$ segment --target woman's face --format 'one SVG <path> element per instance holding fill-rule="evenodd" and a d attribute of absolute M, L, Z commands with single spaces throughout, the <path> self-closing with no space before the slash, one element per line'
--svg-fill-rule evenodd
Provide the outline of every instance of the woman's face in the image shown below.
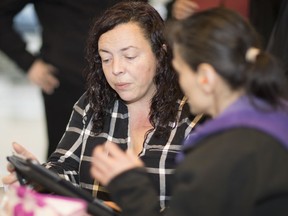
<path fill-rule="evenodd" d="M 104 74 L 109 84 L 118 94 L 121 98 L 123 100 L 128 104 L 141 101 L 150 101 L 155 93 L 156 89 L 153 79 L 156 73 L 156 69 L 157 61 L 149 42 L 144 36 L 142 29 L 136 23 L 130 22 L 129 23 L 121 24 L 117 26 L 113 29 L 101 35 L 98 42 L 99 52 L 101 58 Z"/>
<path fill-rule="evenodd" d="M 191 112 L 197 114 L 202 112 L 203 110 L 202 111 L 201 99 L 203 102 L 203 98 L 201 98 L 201 94 L 202 95 L 197 82 L 197 73 L 191 69 L 181 56 L 180 53 L 181 52 L 178 46 L 174 44 L 173 49 L 173 66 L 177 73 L 179 78 L 179 83 L 181 88 L 183 92 L 187 98 L 190 109 Z"/>

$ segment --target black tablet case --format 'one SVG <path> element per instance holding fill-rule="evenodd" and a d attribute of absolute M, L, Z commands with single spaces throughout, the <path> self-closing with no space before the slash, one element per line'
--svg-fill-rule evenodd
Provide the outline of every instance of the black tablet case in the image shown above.
<path fill-rule="evenodd" d="M 87 212 L 95 216 L 115 216 L 120 215 L 109 207 L 104 204 L 99 200 L 91 196 L 88 192 L 76 187 L 70 182 L 60 177 L 60 176 L 53 172 L 40 165 L 37 161 L 29 159 L 24 159 L 20 157 L 14 155 L 6 158 L 15 168 L 16 173 L 20 184 L 24 184 L 31 183 L 35 186 L 35 185 L 39 186 L 43 188 L 47 191 L 59 195 L 71 197 L 78 198 L 82 199 L 87 202 Z"/>

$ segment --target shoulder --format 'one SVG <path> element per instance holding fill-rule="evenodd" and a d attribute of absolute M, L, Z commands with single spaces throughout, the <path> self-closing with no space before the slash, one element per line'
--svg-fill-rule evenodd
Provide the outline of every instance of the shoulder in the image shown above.
<path fill-rule="evenodd" d="M 225 148 L 237 151 L 241 150 L 245 150 L 256 151 L 263 150 L 261 151 L 267 150 L 271 151 L 273 149 L 277 149 L 283 151 L 287 151 L 280 142 L 270 135 L 257 129 L 251 128 L 239 127 L 241 128 L 235 128 L 224 131 L 210 136 L 201 141 L 201 144 L 199 144 L 199 148 L 205 148 L 205 146 L 212 148 Z"/>
<path fill-rule="evenodd" d="M 89 101 L 86 91 L 78 100 L 74 105 L 73 110 L 78 113 L 82 116 L 86 116 L 88 113 L 92 112 L 92 111 Z"/>
<path fill-rule="evenodd" d="M 204 139 L 196 146 L 188 150 L 185 157 L 191 163 L 206 163 L 207 158 L 220 166 L 228 167 L 229 166 L 245 166 L 248 164 L 258 166 L 265 169 L 276 164 L 278 166 L 286 164 L 288 167 L 288 151 L 280 142 L 273 137 L 259 130 L 250 128 L 236 128 L 215 134 Z"/>
<path fill-rule="evenodd" d="M 287 186 L 288 174 L 288 151 L 273 137 L 265 133 L 255 129 L 245 128 L 236 128 L 225 131 L 202 140 L 197 146 L 188 150 L 185 155 L 185 158 L 178 168 L 178 173 L 190 173 L 199 175 L 203 177 L 212 175 L 216 175 L 220 178 L 228 179 L 243 178 L 244 176 L 250 179 L 254 179 L 262 183 L 266 179 L 271 182 L 271 176 L 275 177 L 274 181 L 282 185 L 284 180 L 287 182 L 283 184 Z M 270 184 L 266 182 L 265 186 Z M 225 175 L 228 178 L 224 178 Z"/>

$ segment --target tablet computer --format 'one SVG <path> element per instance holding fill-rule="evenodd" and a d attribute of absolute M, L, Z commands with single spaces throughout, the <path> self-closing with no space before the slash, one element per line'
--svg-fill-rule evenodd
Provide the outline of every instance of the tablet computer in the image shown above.
<path fill-rule="evenodd" d="M 46 191 L 59 195 L 71 197 L 78 198 L 82 199 L 87 202 L 87 212 L 93 215 L 98 216 L 116 216 L 120 214 L 115 211 L 106 205 L 100 200 L 92 196 L 86 191 L 73 185 L 72 183 L 60 177 L 60 176 L 46 168 L 40 165 L 37 161 L 29 159 L 24 159 L 18 156 L 12 155 L 14 156 L 8 156 L 7 159 L 15 168 L 15 170 L 19 183 L 23 185 L 32 185 L 33 188 L 42 188 Z"/>

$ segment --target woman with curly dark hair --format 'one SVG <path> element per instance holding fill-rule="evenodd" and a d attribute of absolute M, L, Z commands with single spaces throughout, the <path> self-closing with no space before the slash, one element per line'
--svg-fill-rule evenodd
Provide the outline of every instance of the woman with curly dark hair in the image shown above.
<path fill-rule="evenodd" d="M 121 93 L 109 83 L 109 79 L 105 72 L 106 64 L 100 54 L 105 52 L 99 46 L 99 40 L 103 34 L 115 28 L 119 25 L 131 23 L 136 23 L 142 32 L 143 30 L 143 36 L 147 41 L 147 45 L 151 46 L 151 53 L 153 56 L 155 65 L 148 61 L 143 63 L 148 67 L 156 67 L 149 82 L 154 85 L 149 99 L 149 115 L 149 120 L 154 129 L 156 124 L 160 133 L 169 133 L 171 129 L 168 124 L 175 121 L 178 108 L 174 103 L 182 96 L 177 79 L 177 75 L 172 71 L 170 62 L 172 58 L 171 53 L 166 46 L 166 42 L 162 34 L 164 24 L 159 16 L 152 7 L 141 7 L 144 5 L 137 3 L 126 3 L 120 7 L 118 6 L 108 11 L 99 19 L 95 23 L 91 30 L 88 40 L 87 57 L 89 64 L 89 68 L 87 78 L 87 94 L 91 107 L 95 114 L 93 118 L 93 128 L 96 133 L 102 131 L 107 108 L 113 107 L 116 100 L 121 98 Z M 136 68 L 139 74 L 144 73 L 143 69 Z M 125 35 L 122 43 L 130 38 Z M 128 10 L 123 14 L 124 6 Z M 136 58 L 135 50 L 132 56 Z M 129 51 L 126 55 L 129 59 Z"/>
<path fill-rule="evenodd" d="M 99 143 L 103 143 L 108 140 L 116 143 L 123 149 L 131 149 L 144 161 L 159 194 L 161 207 L 165 207 L 165 202 L 169 200 L 170 192 L 169 188 L 171 173 L 174 167 L 174 157 L 180 146 L 181 142 L 187 132 L 191 130 L 188 109 L 184 107 L 185 101 L 179 87 L 177 76 L 172 69 L 171 62 L 172 57 L 170 49 L 166 46 L 166 41 L 163 35 L 164 22 L 154 8 L 146 3 L 130 3 L 117 4 L 109 10 L 99 19 L 93 25 L 88 39 L 87 56 L 89 67 L 87 75 L 87 93 L 80 101 L 86 100 L 86 105 L 89 105 L 89 111 L 94 114 L 87 116 L 91 117 L 91 131 L 95 136 L 94 140 L 100 139 Z M 100 186 L 97 192 L 101 198 L 106 199 L 106 190 Z M 92 149 L 96 145 L 96 141 L 85 150 L 84 155 L 90 154 Z"/>
<path fill-rule="evenodd" d="M 108 141 L 114 142 L 123 150 L 128 149 L 141 158 L 145 165 L 159 197 L 159 209 L 165 207 L 170 197 L 173 172 L 175 165 L 175 157 L 181 148 L 181 142 L 201 118 L 201 115 L 193 116 L 189 113 L 189 108 L 179 86 L 177 76 L 171 65 L 172 53 L 167 44 L 163 34 L 164 22 L 155 9 L 147 3 L 139 2 L 123 2 L 116 5 L 106 11 L 101 18 L 97 19 L 91 29 L 87 46 L 87 57 L 89 64 L 87 70 L 87 91 L 76 104 L 65 133 L 56 150 L 44 165 L 102 200 L 111 201 L 106 189 L 90 175 L 89 171 L 92 151 L 96 146 L 104 144 Z M 15 149 L 17 153 L 21 147 L 17 145 Z"/>

